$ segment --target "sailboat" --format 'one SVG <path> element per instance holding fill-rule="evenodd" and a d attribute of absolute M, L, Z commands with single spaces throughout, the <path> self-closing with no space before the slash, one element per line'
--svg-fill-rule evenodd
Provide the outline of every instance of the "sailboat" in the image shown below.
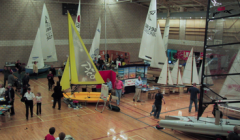
<path fill-rule="evenodd" d="M 239 42 L 233 41 L 229 44 L 225 42 L 225 44 L 217 44 L 212 45 L 211 40 L 208 39 L 209 23 L 215 23 L 217 27 L 218 22 L 227 20 L 232 17 L 239 17 L 240 13 L 239 7 L 236 3 L 229 4 L 229 2 L 221 1 L 221 4 L 216 4 L 209 0 L 208 1 L 207 13 L 206 22 L 206 35 L 204 43 L 203 66 L 202 68 L 201 85 L 199 104 L 199 107 L 197 117 L 193 116 L 165 116 L 165 120 L 160 120 L 159 124 L 161 127 L 165 127 L 173 130 L 177 130 L 185 132 L 189 132 L 199 134 L 216 136 L 217 139 L 222 139 L 227 136 L 232 132 L 235 125 L 240 125 L 240 121 L 238 120 L 220 119 L 220 110 L 215 110 L 215 118 L 205 117 L 201 117 L 203 113 L 208 106 L 212 104 L 234 104 L 237 102 L 239 103 L 240 101 L 228 100 L 218 94 L 217 88 L 210 88 L 204 81 L 206 77 L 217 76 L 213 74 L 207 74 L 205 70 L 206 55 L 209 54 L 221 53 L 221 55 L 232 55 L 240 52 L 235 50 L 231 53 L 227 53 L 229 52 L 224 50 L 228 50 L 230 48 L 235 48 L 239 51 Z M 228 74 L 218 74 L 218 76 L 227 76 L 227 78 L 220 93 L 224 93 L 228 94 L 227 88 L 226 88 L 228 84 L 231 84 L 235 83 L 231 80 L 232 76 L 238 78 L 237 81 L 239 81 L 239 72 L 232 70 L 236 68 L 239 69 L 239 64 L 236 62 Z M 233 11 L 233 14 L 229 15 L 224 12 L 219 12 L 219 9 L 224 7 L 224 9 Z M 234 91 L 239 88 L 234 88 L 228 93 L 238 93 Z M 224 40 L 226 40 L 225 35 L 217 33 Z M 218 88 L 221 84 L 221 80 L 217 79 L 213 82 L 218 81 Z M 215 14 L 218 9 L 219 14 Z M 212 51 L 208 51 L 210 47 Z M 238 66 L 234 68 L 234 66 Z"/>
<path fill-rule="evenodd" d="M 192 48 L 188 57 L 185 68 L 183 74 L 182 79 L 184 84 L 190 84 L 194 83 L 199 84 L 199 80 L 198 77 L 196 64 L 195 57 L 193 55 L 193 48 Z"/>
<path fill-rule="evenodd" d="M 50 20 L 47 9 L 45 4 L 44 3 L 43 8 L 42 15 L 40 24 L 40 28 L 38 29 L 37 33 L 33 46 L 28 62 L 28 64 L 25 68 L 25 72 L 31 74 L 33 73 L 33 64 L 35 60 L 37 63 L 38 69 L 38 73 L 42 73 L 47 71 L 50 67 L 51 66 L 44 65 L 44 62 L 52 62 L 57 61 L 57 58 L 55 45 L 54 40 L 51 23 Z"/>
<path fill-rule="evenodd" d="M 171 73 L 168 67 L 168 59 L 166 59 L 161 72 L 157 83 L 159 84 L 166 85 L 173 85 L 173 81 L 172 78 Z"/>
<path fill-rule="evenodd" d="M 240 102 L 240 89 L 239 91 L 240 83 L 240 75 L 236 75 L 232 76 L 227 76 L 227 77 L 219 94 L 220 95 L 226 98 L 228 99 L 226 100 L 239 100 Z M 240 119 L 240 103 L 235 103 L 233 104 L 223 104 L 225 105 L 219 104 L 218 109 L 223 113 L 223 115 L 227 116 L 231 119 Z M 240 51 L 238 51 L 238 53 L 230 69 L 229 73 L 240 73 L 240 67 L 239 69 L 240 60 L 239 62 L 240 55 Z"/>
<path fill-rule="evenodd" d="M 213 84 L 213 82 L 212 77 L 208 77 L 204 78 L 204 79 L 203 83 L 209 86 L 212 86 Z M 210 70 L 208 65 L 210 64 L 208 62 L 205 66 L 205 72 L 207 75 L 211 75 Z M 201 64 L 199 71 L 199 78 L 201 84 L 202 67 L 203 64 Z"/>
<path fill-rule="evenodd" d="M 177 60 L 177 61 L 174 65 L 172 72 L 172 77 L 174 86 L 175 85 L 183 85 L 182 78 L 179 68 L 179 60 Z"/>
<path fill-rule="evenodd" d="M 79 34 L 69 13 L 68 14 L 69 38 L 69 55 L 62 78 L 61 82 L 60 83 L 62 87 L 63 91 L 69 89 L 71 84 L 79 85 L 87 85 L 100 84 L 104 83 L 104 81 L 99 73 L 92 60 Z M 64 98 L 68 98 L 82 102 L 97 102 L 99 98 L 101 93 L 99 92 L 69 92 L 64 94 Z M 99 100 L 102 101 L 103 103 L 103 100 Z M 109 101 L 109 96 L 108 99 Z"/>
<path fill-rule="evenodd" d="M 151 0 L 148 12 L 146 19 L 146 21 L 144 27 L 141 43 L 140 45 L 139 58 L 146 60 L 151 61 L 153 54 L 154 46 L 156 41 L 157 23 L 157 13 L 156 0 Z"/>
<path fill-rule="evenodd" d="M 101 20 L 99 17 L 99 19 L 96 30 L 95 35 L 93 40 L 92 45 L 90 49 L 89 55 L 91 56 L 92 60 L 96 60 L 94 59 L 97 58 L 99 54 L 100 39 L 101 33 Z"/>

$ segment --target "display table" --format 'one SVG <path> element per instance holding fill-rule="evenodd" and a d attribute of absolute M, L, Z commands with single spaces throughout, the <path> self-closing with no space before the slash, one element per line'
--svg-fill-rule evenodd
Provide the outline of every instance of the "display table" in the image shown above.
<path fill-rule="evenodd" d="M 4 122 L 8 122 L 6 121 L 10 120 L 10 116 L 9 109 L 13 106 L 9 105 L 1 105 L 0 108 L 1 121 Z"/>
<path fill-rule="evenodd" d="M 143 88 L 141 89 L 142 93 L 141 94 L 141 98 L 145 98 L 145 100 L 152 99 L 154 99 L 156 92 L 157 94 L 159 89 L 160 91 L 160 88 L 156 87 L 153 87 L 149 88 Z"/>

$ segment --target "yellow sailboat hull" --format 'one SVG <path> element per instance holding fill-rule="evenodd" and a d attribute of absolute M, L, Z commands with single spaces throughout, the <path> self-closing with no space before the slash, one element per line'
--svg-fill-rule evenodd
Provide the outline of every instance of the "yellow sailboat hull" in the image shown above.
<path fill-rule="evenodd" d="M 65 93 L 63 94 L 65 98 L 69 98 L 73 100 L 76 100 L 80 102 L 94 103 L 98 102 L 99 99 L 99 103 L 100 102 L 105 102 L 101 99 L 98 98 L 100 98 L 101 92 L 74 92 L 73 95 L 70 91 L 69 93 Z M 109 95 L 107 99 L 109 102 L 110 95 Z"/>

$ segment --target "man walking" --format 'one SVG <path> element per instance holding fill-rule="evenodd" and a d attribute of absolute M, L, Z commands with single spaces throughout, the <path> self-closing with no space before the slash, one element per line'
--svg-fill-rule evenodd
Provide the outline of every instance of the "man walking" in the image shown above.
<path fill-rule="evenodd" d="M 135 94 L 133 98 L 133 100 L 134 102 L 137 96 L 137 102 L 141 102 L 140 99 L 141 90 L 142 86 L 142 81 L 140 75 L 137 80 L 135 82 Z"/>
<path fill-rule="evenodd" d="M 197 101 L 198 101 L 197 96 L 200 92 L 199 89 L 196 88 L 196 83 L 193 83 L 193 87 L 189 88 L 188 93 L 190 93 L 190 100 L 189 111 L 190 114 L 191 110 L 193 101 L 195 105 L 195 109 L 196 113 L 198 110 Z"/>
<path fill-rule="evenodd" d="M 116 96 L 118 97 L 117 104 L 118 106 L 120 104 L 120 100 L 123 89 L 124 91 L 123 87 L 124 89 L 122 81 L 117 78 L 119 77 L 116 77 L 116 80 L 114 85 L 115 87 Z"/>

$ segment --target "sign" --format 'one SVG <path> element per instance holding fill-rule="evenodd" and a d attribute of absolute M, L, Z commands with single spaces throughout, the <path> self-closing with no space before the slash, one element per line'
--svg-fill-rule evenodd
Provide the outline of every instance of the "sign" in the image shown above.
<path fill-rule="evenodd" d="M 128 67 L 125 67 L 124 70 L 124 78 L 125 80 L 128 79 Z"/>
<path fill-rule="evenodd" d="M 123 80 L 124 78 L 124 68 L 120 68 L 119 66 L 118 71 L 118 76 L 119 80 Z"/>
<path fill-rule="evenodd" d="M 101 90 L 101 94 L 100 98 L 105 101 L 107 101 L 108 95 L 108 89 L 107 85 L 103 84 L 102 85 Z"/>
<path fill-rule="evenodd" d="M 138 66 L 136 70 L 136 77 L 137 79 L 139 75 L 141 78 L 145 77 L 144 70 L 144 66 Z"/>
<path fill-rule="evenodd" d="M 125 80 L 124 86 L 126 87 L 127 86 L 134 86 L 135 84 L 136 79 L 137 80 L 137 78 L 135 79 L 131 79 Z"/>
<path fill-rule="evenodd" d="M 127 77 L 132 78 L 136 78 L 136 67 L 129 67 L 129 76 Z"/>

